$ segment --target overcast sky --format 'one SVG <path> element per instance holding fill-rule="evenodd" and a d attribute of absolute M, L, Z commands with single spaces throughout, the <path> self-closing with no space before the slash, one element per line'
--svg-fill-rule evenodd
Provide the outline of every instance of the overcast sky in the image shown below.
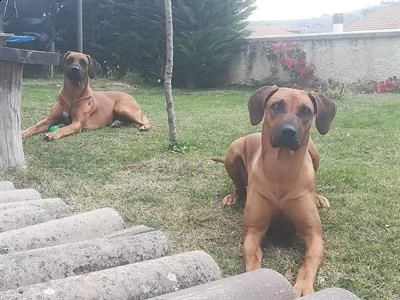
<path fill-rule="evenodd" d="M 380 4 L 381 0 L 325 0 L 273 0 L 275 1 L 267 0 L 257 0 L 257 9 L 250 18 L 250 20 L 283 20 L 305 18 L 318 17 L 324 14 L 330 14 L 351 11 L 364 8 L 375 5 Z"/>

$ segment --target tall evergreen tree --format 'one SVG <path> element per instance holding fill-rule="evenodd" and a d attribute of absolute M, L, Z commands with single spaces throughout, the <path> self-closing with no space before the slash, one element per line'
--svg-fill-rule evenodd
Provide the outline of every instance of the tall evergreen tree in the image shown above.
<path fill-rule="evenodd" d="M 227 70 L 231 61 L 242 45 L 246 36 L 248 35 L 247 26 L 247 19 L 254 9 L 254 0 L 204 0 L 200 1 L 186 0 L 174 0 L 174 9 L 176 57 L 175 62 L 175 78 L 178 83 L 191 87 L 215 86 L 224 82 L 224 78 L 221 78 Z"/>

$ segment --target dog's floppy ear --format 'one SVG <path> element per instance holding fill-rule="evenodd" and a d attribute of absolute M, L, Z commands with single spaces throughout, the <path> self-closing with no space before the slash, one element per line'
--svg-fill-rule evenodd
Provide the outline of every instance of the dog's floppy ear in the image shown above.
<path fill-rule="evenodd" d="M 63 69 L 65 61 L 68 56 L 71 52 L 72 51 L 69 51 L 67 52 L 59 57 L 59 67 L 60 65 Z"/>
<path fill-rule="evenodd" d="M 323 135 L 327 133 L 330 129 L 330 125 L 335 117 L 337 109 L 336 104 L 332 100 L 325 96 L 321 94 L 314 92 L 309 92 L 309 96 L 313 103 L 316 111 L 316 127 L 319 133 Z"/>
<path fill-rule="evenodd" d="M 89 55 L 87 55 L 88 60 L 89 62 L 88 71 L 88 75 L 90 79 L 93 79 L 96 75 L 98 72 L 100 68 L 100 66 L 95 59 L 94 59 Z"/>
<path fill-rule="evenodd" d="M 259 89 L 253 93 L 249 99 L 248 103 L 248 107 L 250 118 L 250 122 L 252 125 L 256 125 L 261 122 L 264 116 L 265 106 L 266 101 L 275 93 L 277 92 L 279 88 L 275 85 L 273 86 L 265 86 Z"/>

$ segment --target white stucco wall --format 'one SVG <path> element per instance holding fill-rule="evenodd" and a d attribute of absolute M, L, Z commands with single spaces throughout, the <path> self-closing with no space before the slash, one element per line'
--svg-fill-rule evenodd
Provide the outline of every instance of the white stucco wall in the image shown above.
<path fill-rule="evenodd" d="M 266 56 L 262 44 L 280 41 L 294 41 L 307 53 L 307 62 L 316 64 L 316 76 L 324 80 L 332 79 L 346 83 L 353 83 L 359 81 L 377 81 L 384 80 L 393 75 L 400 77 L 400 30 L 355 32 L 299 35 L 289 36 L 277 36 L 259 39 L 251 39 L 231 65 L 229 77 L 229 84 L 251 84 L 255 82 L 267 82 L 271 74 L 271 63 Z"/>

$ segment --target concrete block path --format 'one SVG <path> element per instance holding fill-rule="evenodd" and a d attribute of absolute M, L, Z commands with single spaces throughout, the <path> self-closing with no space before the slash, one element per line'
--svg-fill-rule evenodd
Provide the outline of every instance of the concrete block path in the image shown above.
<path fill-rule="evenodd" d="M 223 278 L 219 267 L 210 255 L 203 251 L 193 251 L 181 253 L 171 253 L 171 246 L 164 233 L 140 224 L 128 228 L 119 213 L 111 208 L 105 208 L 74 214 L 63 200 L 58 198 L 42 199 L 40 193 L 33 189 L 16 189 L 13 183 L 8 181 L 0 181 L 0 300 L 25 299 L 60 299 L 65 300 L 74 299 L 134 300 L 145 299 L 240 300 L 276 299 L 281 300 L 294 298 L 291 284 L 280 274 L 272 270 L 264 269 Z M 300 299 L 310 299 L 355 300 L 359 298 L 350 292 L 339 288 L 329 288 Z"/>

